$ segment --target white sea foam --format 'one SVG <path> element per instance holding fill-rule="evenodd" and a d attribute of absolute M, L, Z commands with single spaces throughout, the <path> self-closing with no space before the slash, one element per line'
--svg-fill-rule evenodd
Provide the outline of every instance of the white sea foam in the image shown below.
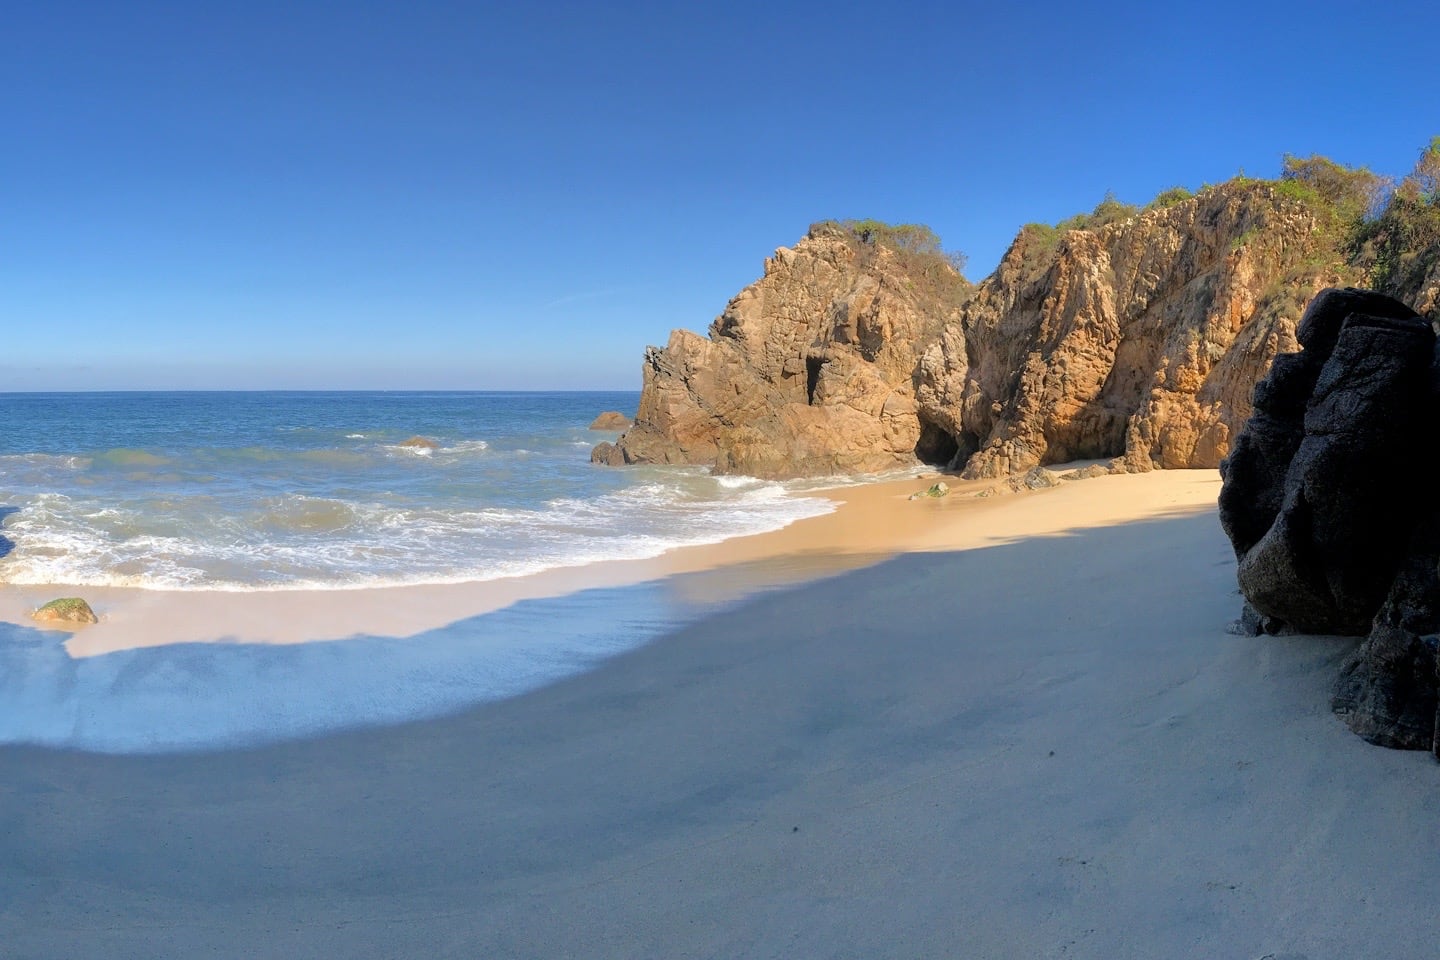
<path fill-rule="evenodd" d="M 724 489 L 745 489 L 764 485 L 768 482 L 759 478 L 743 475 L 716 475 L 714 479 L 717 485 Z"/>
<path fill-rule="evenodd" d="M 829 500 L 788 495 L 780 485 L 760 482 L 747 490 L 716 483 L 720 497 L 707 497 L 691 483 L 646 482 L 595 498 L 556 498 L 539 507 L 459 509 L 353 501 L 288 494 L 260 499 L 246 515 L 168 515 L 151 503 L 143 510 L 100 507 L 56 494 L 39 495 L 8 520 L 4 530 L 17 547 L 0 568 L 9 583 L 238 591 L 359 588 L 480 581 L 611 559 L 644 559 L 676 548 L 772 530 L 834 509 Z"/>
<path fill-rule="evenodd" d="M 645 467 L 599 471 L 577 450 L 588 445 L 589 408 L 564 412 L 574 401 L 558 398 L 428 395 L 331 397 L 137 398 L 120 421 L 100 420 L 84 398 L 55 401 L 53 426 L 27 440 L 7 433 L 10 443 L 56 444 L 55 453 L 11 447 L 0 453 L 0 500 L 4 539 L 0 581 L 28 584 L 113 585 L 159 589 L 281 590 L 328 589 L 484 580 L 603 560 L 652 557 L 669 549 L 771 530 L 832 509 L 830 502 L 782 484 L 746 477 L 715 477 L 697 467 Z M 402 437 L 433 437 L 436 447 L 406 446 Z"/>

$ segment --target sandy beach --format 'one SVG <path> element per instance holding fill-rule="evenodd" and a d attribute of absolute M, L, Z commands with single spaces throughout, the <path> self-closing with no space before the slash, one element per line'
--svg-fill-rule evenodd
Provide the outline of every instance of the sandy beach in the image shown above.
<path fill-rule="evenodd" d="M 69 641 L 77 657 L 180 641 L 282 643 L 419 630 L 565 589 L 661 582 L 679 595 L 726 600 L 701 619 L 554 684 L 445 717 L 240 750 L 136 756 L 12 746 L 0 749 L 0 939 L 5 957 L 673 957 L 1246 958 L 1417 957 L 1432 953 L 1422 892 L 1437 880 L 1440 840 L 1432 829 L 1435 766 L 1428 756 L 1375 749 L 1352 735 L 1327 710 L 1329 686 L 1349 639 L 1237 637 L 1224 630 L 1239 608 L 1232 552 L 1214 517 L 1215 473 L 1175 471 L 1084 480 L 1028 495 L 908 502 L 918 480 L 844 488 L 840 510 L 769 535 L 555 575 L 555 582 L 338 594 L 100 596 L 107 621 Z M 53 642 L 30 626 L 8 626 L 9 646 Z M 30 597 L 12 590 L 3 614 L 17 625 Z"/>

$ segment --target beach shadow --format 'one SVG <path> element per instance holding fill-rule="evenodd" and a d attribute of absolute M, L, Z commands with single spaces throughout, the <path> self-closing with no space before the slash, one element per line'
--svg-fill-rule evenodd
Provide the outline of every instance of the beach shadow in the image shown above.
<path fill-rule="evenodd" d="M 678 599 L 662 580 L 628 587 L 583 591 L 563 597 L 530 600 L 407 637 L 359 636 L 294 644 L 239 643 L 222 640 L 138 648 L 73 659 L 64 648 L 71 633 L 0 622 L 0 742 L 114 753 L 148 753 L 236 748 L 434 717 L 511 696 L 593 667 L 599 662 L 676 627 L 698 607 Z"/>

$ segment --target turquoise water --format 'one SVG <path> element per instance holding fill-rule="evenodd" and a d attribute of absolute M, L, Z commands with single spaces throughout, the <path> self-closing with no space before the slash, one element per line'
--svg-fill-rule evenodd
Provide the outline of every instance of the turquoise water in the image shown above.
<path fill-rule="evenodd" d="M 324 393 L 250 392 L 238 393 L 0 394 L 0 511 L 4 512 L 0 582 L 178 589 L 259 590 L 309 588 L 340 589 L 387 585 L 476 581 L 605 559 L 651 557 L 671 548 L 768 530 L 832 509 L 828 502 L 793 488 L 746 478 L 716 478 L 695 467 L 600 468 L 587 460 L 592 444 L 615 435 L 586 429 L 600 410 L 635 411 L 637 393 Z M 405 446 L 415 436 L 433 446 Z"/>

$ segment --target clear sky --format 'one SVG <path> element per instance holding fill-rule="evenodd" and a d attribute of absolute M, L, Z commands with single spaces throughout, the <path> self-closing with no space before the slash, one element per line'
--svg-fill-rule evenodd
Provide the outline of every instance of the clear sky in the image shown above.
<path fill-rule="evenodd" d="M 1057 220 L 1094 206 L 1108 190 L 1135 204 L 1176 183 L 1195 188 L 1237 173 L 1272 177 L 1287 150 L 1404 174 L 1440 126 L 1437 76 L 1420 51 L 1436 20 L 1431 3 L 845 3 L 591 3 L 283 2 L 67 3 L 4 3 L 0 26 L 0 389 L 273 388 L 638 389 L 643 348 L 678 326 L 702 330 L 776 246 L 794 243 L 815 219 L 857 217 L 925 223 L 970 257 L 973 280 L 989 272 L 1022 222 Z"/>

